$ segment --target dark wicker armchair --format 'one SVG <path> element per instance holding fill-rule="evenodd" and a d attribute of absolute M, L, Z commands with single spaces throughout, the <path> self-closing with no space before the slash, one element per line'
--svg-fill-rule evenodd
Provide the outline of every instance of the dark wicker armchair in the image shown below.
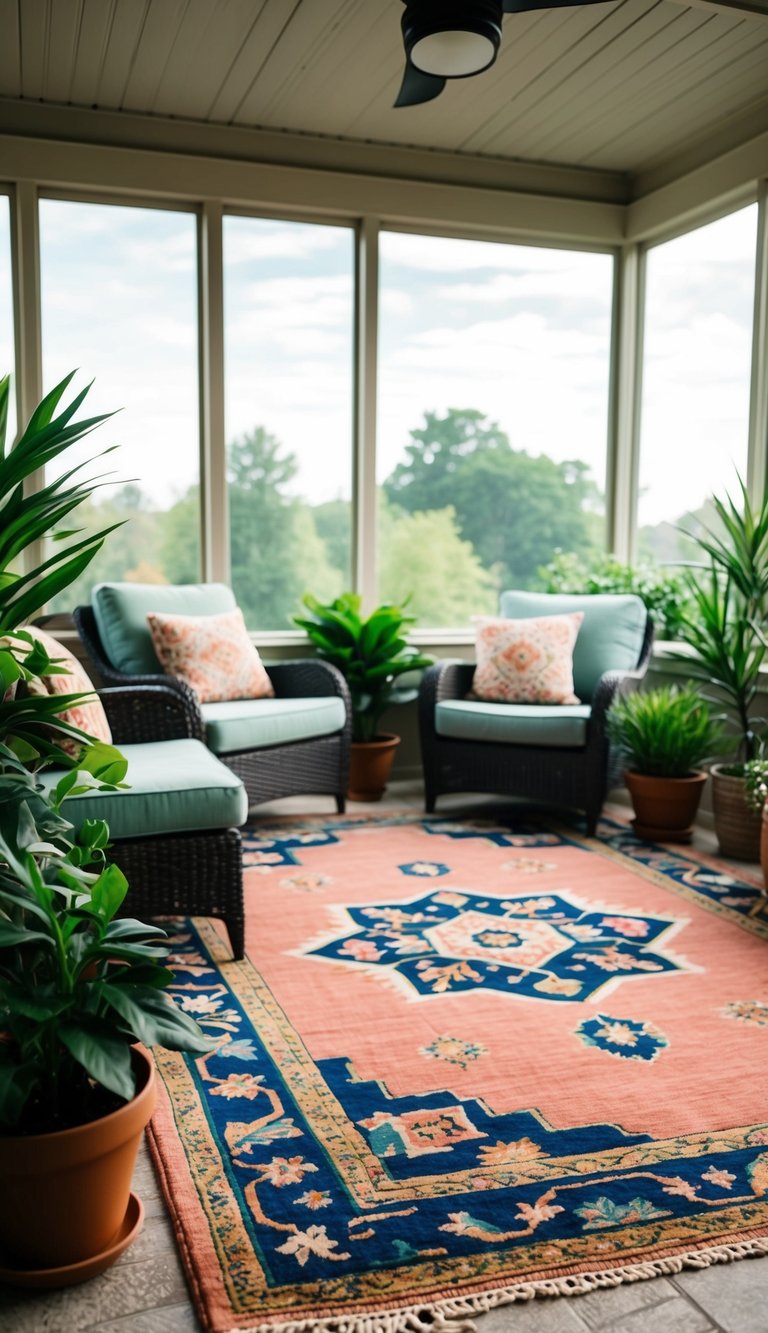
<path fill-rule="evenodd" d="M 218 757 L 242 780 L 251 806 L 281 797 L 303 794 L 329 794 L 334 796 L 339 814 L 345 809 L 351 735 L 351 705 L 346 681 L 336 668 L 319 660 L 305 659 L 265 664 L 277 697 L 287 699 L 325 698 L 335 696 L 343 701 L 346 720 L 342 728 L 332 733 L 270 746 L 217 753 Z M 93 611 L 89 605 L 75 608 L 73 619 L 92 666 L 104 685 L 159 686 L 172 690 L 185 717 L 186 735 L 206 741 L 206 724 L 195 694 L 186 683 L 164 673 L 129 675 L 115 669 L 104 650 Z"/>
<path fill-rule="evenodd" d="M 115 840 L 109 856 L 124 871 L 130 886 L 124 910 L 138 917 L 198 915 L 223 919 L 227 928 L 235 959 L 244 957 L 244 917 L 241 837 L 236 827 Z M 184 697 L 164 682 L 157 685 L 134 685 L 99 691 L 117 746 L 197 737 L 197 722 Z"/>
<path fill-rule="evenodd" d="M 635 690 L 645 674 L 650 658 L 654 630 L 649 616 L 638 634 L 639 649 L 632 669 L 610 669 L 600 674 L 589 697 L 583 697 L 580 722 L 584 727 L 584 742 L 577 745 L 530 744 L 439 734 L 436 725 L 436 710 L 447 701 L 465 701 L 472 685 L 475 663 L 443 661 L 426 670 L 422 680 L 419 698 L 419 717 L 427 812 L 433 812 L 438 795 L 465 792 L 491 793 L 521 797 L 532 803 L 552 805 L 585 812 L 588 833 L 593 836 L 608 788 L 618 777 L 618 761 L 608 742 L 606 716 L 615 697 Z M 557 606 L 554 611 L 573 609 Z"/>

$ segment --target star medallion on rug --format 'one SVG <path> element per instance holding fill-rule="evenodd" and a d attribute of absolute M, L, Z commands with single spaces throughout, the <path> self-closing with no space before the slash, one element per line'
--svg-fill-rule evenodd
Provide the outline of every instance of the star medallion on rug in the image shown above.
<path fill-rule="evenodd" d="M 356 1333 L 465 1327 L 472 1314 L 536 1294 L 571 1295 L 628 1280 L 768 1252 L 768 1132 L 764 1078 L 768 996 L 768 913 L 759 889 L 710 858 L 638 842 L 624 824 L 604 819 L 595 840 L 553 825 L 362 815 L 258 824 L 245 835 L 247 960 L 233 964 L 214 925 L 202 920 L 173 922 L 173 995 L 215 1041 L 210 1052 L 197 1059 L 159 1050 L 156 1058 L 165 1092 L 149 1136 L 201 1320 L 210 1333 L 324 1329 Z"/>

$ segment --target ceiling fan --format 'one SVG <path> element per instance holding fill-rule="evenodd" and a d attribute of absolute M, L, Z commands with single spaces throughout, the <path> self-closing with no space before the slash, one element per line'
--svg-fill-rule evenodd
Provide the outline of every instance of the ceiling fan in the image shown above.
<path fill-rule="evenodd" d="M 448 79 L 469 77 L 485 70 L 495 62 L 501 40 L 502 14 L 575 6 L 602 2 L 602 0 L 403 0 L 406 8 L 401 21 L 406 57 L 404 76 L 395 107 L 412 106 L 430 101 L 442 92 Z"/>

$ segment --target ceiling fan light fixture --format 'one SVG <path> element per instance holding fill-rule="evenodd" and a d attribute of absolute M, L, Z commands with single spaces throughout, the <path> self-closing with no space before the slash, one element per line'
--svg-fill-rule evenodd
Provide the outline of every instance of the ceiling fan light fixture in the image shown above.
<path fill-rule="evenodd" d="M 407 59 L 422 73 L 445 78 L 467 77 L 485 70 L 495 61 L 501 41 L 502 0 L 437 0 L 406 0 L 406 9 L 401 20 Z"/>
<path fill-rule="evenodd" d="M 428 34 L 415 43 L 410 54 L 413 64 L 425 73 L 453 78 L 464 77 L 481 72 L 490 66 L 496 58 L 497 48 L 488 36 L 464 30 L 452 30 Z"/>

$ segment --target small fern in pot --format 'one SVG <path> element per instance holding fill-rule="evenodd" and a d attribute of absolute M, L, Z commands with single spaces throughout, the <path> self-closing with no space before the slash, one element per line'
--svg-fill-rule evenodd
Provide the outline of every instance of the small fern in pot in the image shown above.
<path fill-rule="evenodd" d="M 671 685 L 638 692 L 619 698 L 614 704 L 608 716 L 609 735 L 620 751 L 626 764 L 624 776 L 635 810 L 634 828 L 639 837 L 649 840 L 691 841 L 693 823 L 707 777 L 699 766 L 722 745 L 721 728 L 709 705 L 694 688 Z"/>

